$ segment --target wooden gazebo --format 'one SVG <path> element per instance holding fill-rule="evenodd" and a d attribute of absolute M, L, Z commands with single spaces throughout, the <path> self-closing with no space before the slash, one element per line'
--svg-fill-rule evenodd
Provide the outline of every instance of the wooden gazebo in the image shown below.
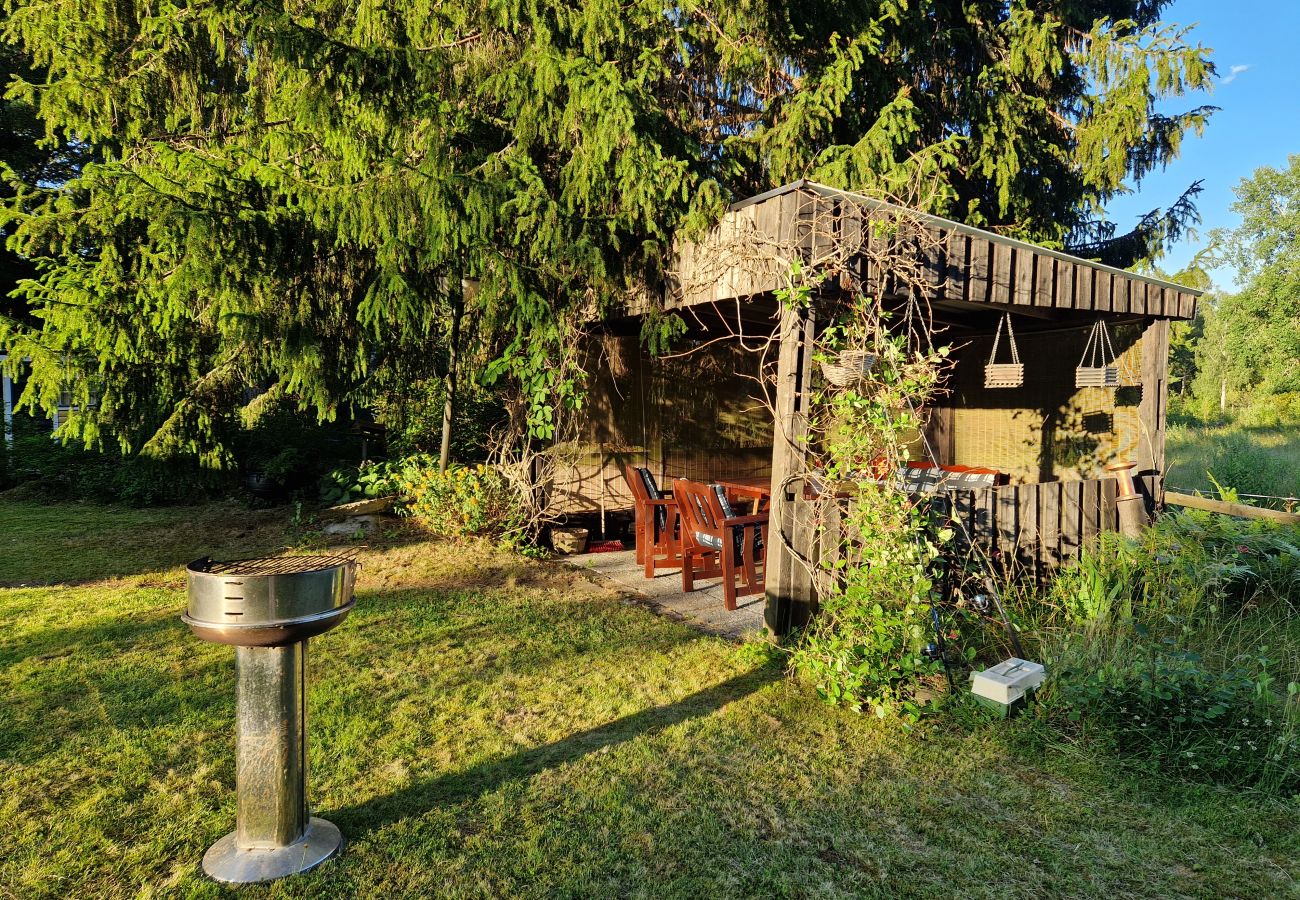
<path fill-rule="evenodd" d="M 620 469 L 628 461 L 647 466 L 661 478 L 771 477 L 771 528 L 785 537 L 772 542 L 767 569 L 767 623 L 778 634 L 806 620 L 815 602 L 810 576 L 793 554 L 816 557 L 817 531 L 799 483 L 807 452 L 805 410 L 816 373 L 810 353 L 819 326 L 817 302 L 799 310 L 779 305 L 774 294 L 787 284 L 792 260 L 811 268 L 832 259 L 840 280 L 822 288 L 829 293 L 852 283 L 886 304 L 905 302 L 907 294 L 922 292 L 928 316 L 957 349 L 946 397 L 932 409 L 926 437 L 938 464 L 992 466 L 1009 474 L 1011 483 L 956 498 L 970 531 L 1006 558 L 1046 570 L 1073 555 L 1100 531 L 1116 527 L 1116 481 L 1103 470 L 1110 462 L 1132 461 L 1150 503 L 1160 503 L 1164 463 L 1169 321 L 1194 317 L 1198 293 L 1192 289 L 803 180 L 735 204 L 708 236 L 680 246 L 660 303 L 688 320 L 687 355 L 651 356 L 639 343 L 640 319 L 652 307 L 649 298 L 603 324 L 590 349 L 591 401 L 579 461 L 553 489 L 569 512 L 611 511 L 632 506 Z M 984 388 L 983 371 L 1002 314 L 1011 313 L 1025 364 L 1025 385 L 1012 390 Z M 1075 387 L 1075 367 L 1096 321 L 1106 322 L 1122 377 L 1119 388 Z M 911 253 L 911 277 L 903 285 L 871 243 L 899 239 L 897 232 L 873 229 L 873 220 L 905 216 L 913 232 L 899 252 Z M 775 361 L 776 385 L 770 406 L 754 399 L 762 362 L 741 346 L 762 340 Z"/>

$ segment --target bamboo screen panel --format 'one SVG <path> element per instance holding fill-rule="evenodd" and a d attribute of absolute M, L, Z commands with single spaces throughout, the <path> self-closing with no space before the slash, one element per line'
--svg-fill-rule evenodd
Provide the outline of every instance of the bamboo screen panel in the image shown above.
<path fill-rule="evenodd" d="M 773 433 L 770 413 L 755 396 L 759 393 L 757 356 L 727 341 L 708 345 L 684 356 L 650 358 L 635 336 L 596 336 L 588 350 L 588 400 L 582 438 L 578 444 L 556 448 L 558 473 L 549 491 L 559 512 L 575 513 L 631 509 L 633 502 L 622 471 L 627 464 L 649 467 L 664 488 L 675 476 L 702 480 L 762 477 L 770 473 Z"/>
<path fill-rule="evenodd" d="M 992 467 L 1008 473 L 1017 483 L 1095 478 L 1109 462 L 1122 459 L 1137 461 L 1149 457 L 1140 419 L 1142 356 L 1141 329 L 1133 325 L 1111 329 L 1123 384 L 1119 389 L 1074 388 L 1075 369 L 1087 339 L 1088 328 L 1021 336 L 1020 351 L 1025 363 L 1025 385 L 1014 389 L 986 389 L 982 381 L 992 339 L 975 339 L 958 351 L 945 406 L 950 406 L 947 446 L 939 450 L 949 464 Z"/>
<path fill-rule="evenodd" d="M 761 393 L 757 356 L 733 343 L 721 343 L 685 356 L 657 360 L 654 370 L 657 405 L 661 417 L 662 471 L 665 479 L 683 477 L 702 482 L 727 479 L 763 477 L 770 474 L 774 430 L 769 410 L 758 397 Z"/>
<path fill-rule="evenodd" d="M 630 508 L 634 501 L 623 474 L 623 465 L 651 466 L 653 471 L 657 464 L 652 457 L 650 406 L 646 401 L 649 376 L 647 360 L 635 336 L 598 335 L 590 338 L 585 349 L 585 369 L 589 376 L 580 442 L 554 447 L 555 473 L 549 491 L 554 511 L 562 513 L 595 512 Z"/>

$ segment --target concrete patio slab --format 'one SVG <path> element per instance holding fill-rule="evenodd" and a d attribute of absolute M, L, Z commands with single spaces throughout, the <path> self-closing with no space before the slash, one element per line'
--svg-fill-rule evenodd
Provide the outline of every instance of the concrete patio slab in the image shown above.
<path fill-rule="evenodd" d="M 613 584 L 621 590 L 634 595 L 656 611 L 681 620 L 705 632 L 735 640 L 749 639 L 764 632 L 764 597 L 760 595 L 739 598 L 735 612 L 725 610 L 721 584 L 716 580 L 699 583 L 694 591 L 685 594 L 681 588 L 681 576 L 679 570 L 660 570 L 653 579 L 645 579 L 642 567 L 635 562 L 635 550 L 587 554 L 567 558 L 566 563 L 592 573 Z"/>

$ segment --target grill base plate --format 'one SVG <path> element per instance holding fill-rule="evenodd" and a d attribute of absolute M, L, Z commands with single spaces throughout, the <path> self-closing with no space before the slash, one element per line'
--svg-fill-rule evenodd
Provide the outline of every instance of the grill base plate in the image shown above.
<path fill-rule="evenodd" d="M 275 848 L 246 850 L 238 849 L 236 832 L 229 833 L 212 845 L 204 855 L 202 865 L 205 874 L 216 881 L 233 884 L 266 882 L 311 870 L 339 853 L 343 845 L 343 837 L 338 828 L 328 821 L 317 817 L 311 817 L 307 831 L 301 839 L 287 846 Z"/>

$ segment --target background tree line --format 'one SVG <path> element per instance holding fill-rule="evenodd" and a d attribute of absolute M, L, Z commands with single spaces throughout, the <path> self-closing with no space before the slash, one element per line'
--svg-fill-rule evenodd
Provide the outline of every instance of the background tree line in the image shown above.
<path fill-rule="evenodd" d="M 1248 425 L 1288 425 L 1300 422 L 1300 156 L 1292 155 L 1286 169 L 1261 168 L 1235 188 L 1237 199 L 1232 208 L 1243 220 L 1237 229 L 1214 231 L 1193 264 L 1177 277 L 1202 289 L 1211 286 L 1206 267 L 1227 262 L 1236 270 L 1240 287 L 1235 291 L 1211 291 L 1202 301 L 1197 321 L 1177 325 L 1173 338 L 1171 375 L 1180 404 L 1178 411 L 1193 421 L 1209 422 L 1235 420 Z"/>

